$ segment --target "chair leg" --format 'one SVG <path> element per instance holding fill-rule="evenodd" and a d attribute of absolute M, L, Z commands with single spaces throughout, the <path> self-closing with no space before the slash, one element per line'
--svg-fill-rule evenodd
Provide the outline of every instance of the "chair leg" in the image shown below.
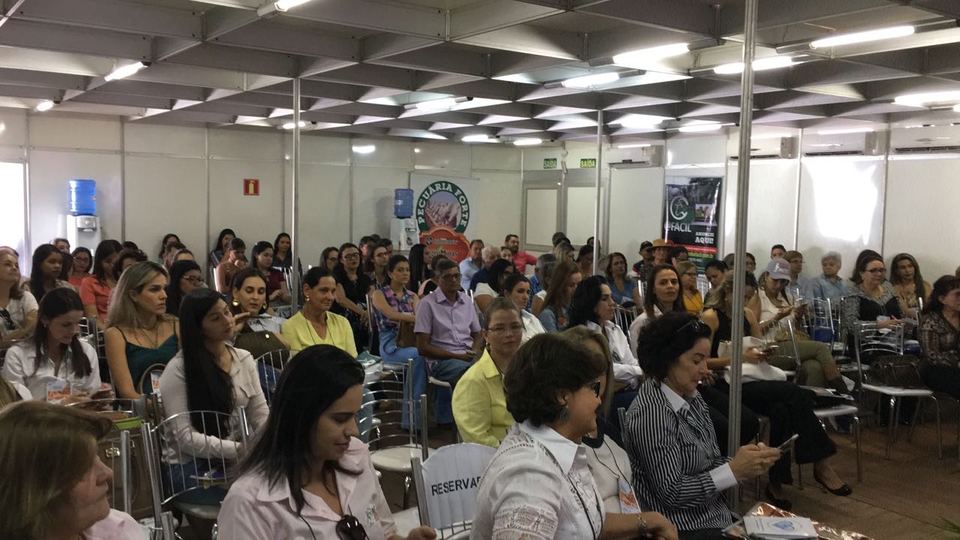
<path fill-rule="evenodd" d="M 800 490 L 804 489 L 803 482 L 803 478 L 802 474 L 803 468 L 802 464 L 798 464 L 797 486 L 799 490 Z"/>
<path fill-rule="evenodd" d="M 935 415 L 937 431 L 938 453 L 938 459 L 943 460 L 943 447 L 942 434 L 941 419 L 939 403 L 938 399 L 932 395 L 928 397 L 933 401 L 935 409 Z"/>
<path fill-rule="evenodd" d="M 859 415 L 854 415 L 852 418 L 853 423 L 856 452 L 857 474 L 857 479 L 858 483 L 862 483 L 863 471 L 862 463 L 861 440 L 861 429 Z"/>
<path fill-rule="evenodd" d="M 408 508 L 409 504 L 409 499 L 411 483 L 411 476 L 404 476 L 404 487 L 402 503 L 403 509 Z"/>
<path fill-rule="evenodd" d="M 915 408 L 912 416 L 911 421 L 910 427 L 908 431 L 908 441 L 912 442 L 912 438 L 915 427 L 918 422 L 921 418 L 921 414 L 923 399 L 917 397 Z"/>
<path fill-rule="evenodd" d="M 885 456 L 888 460 L 890 456 L 890 452 L 893 440 L 896 435 L 896 431 L 895 427 L 896 423 L 895 419 L 898 400 L 896 397 L 890 397 L 889 401 L 888 424 L 888 433 L 885 451 Z"/>

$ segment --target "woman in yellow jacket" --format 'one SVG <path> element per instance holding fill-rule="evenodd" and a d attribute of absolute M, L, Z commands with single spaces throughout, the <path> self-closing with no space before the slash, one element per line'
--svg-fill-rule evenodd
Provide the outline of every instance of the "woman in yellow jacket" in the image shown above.
<path fill-rule="evenodd" d="M 285 322 L 280 329 L 285 342 L 289 344 L 291 353 L 295 354 L 301 350 L 313 345 L 324 344 L 334 345 L 356 358 L 357 352 L 351 327 L 347 319 L 330 311 L 336 297 L 336 282 L 332 274 L 324 267 L 313 267 L 304 275 L 303 282 L 304 305 L 302 310 Z"/>
<path fill-rule="evenodd" d="M 452 404 L 456 424 L 463 441 L 497 447 L 515 421 L 507 409 L 503 383 L 503 375 L 520 346 L 524 327 L 519 309 L 511 300 L 498 296 L 488 308 L 484 318 L 483 335 L 486 345 L 483 355 L 460 378 L 454 390 Z"/>

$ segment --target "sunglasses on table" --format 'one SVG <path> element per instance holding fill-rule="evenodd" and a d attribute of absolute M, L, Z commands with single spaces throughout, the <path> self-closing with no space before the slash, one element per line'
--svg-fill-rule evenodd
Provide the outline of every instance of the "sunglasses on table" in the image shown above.
<path fill-rule="evenodd" d="M 338 537 L 342 540 L 370 540 L 363 526 L 356 517 L 349 515 L 344 515 L 340 521 L 336 524 L 336 530 Z"/>

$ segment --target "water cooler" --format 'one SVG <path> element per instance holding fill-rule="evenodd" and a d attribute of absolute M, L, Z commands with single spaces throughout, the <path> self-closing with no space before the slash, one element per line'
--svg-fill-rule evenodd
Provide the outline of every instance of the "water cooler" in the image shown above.
<path fill-rule="evenodd" d="M 102 235 L 99 218 L 96 214 L 96 182 L 91 179 L 77 179 L 69 181 L 69 197 L 68 214 L 66 218 L 66 238 L 70 242 L 71 248 L 84 247 L 94 251 L 102 239 Z"/>
<path fill-rule="evenodd" d="M 391 220 L 391 226 L 390 237 L 397 251 L 408 252 L 415 245 L 419 242 L 419 232 L 416 221 L 413 217 L 413 197 L 414 193 L 412 189 L 399 188 L 395 189 L 394 206 L 394 213 L 395 217 Z"/>

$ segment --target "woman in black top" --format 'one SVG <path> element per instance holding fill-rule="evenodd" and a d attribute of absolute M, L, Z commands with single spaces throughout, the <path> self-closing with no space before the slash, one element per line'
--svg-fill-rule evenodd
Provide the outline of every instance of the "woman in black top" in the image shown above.
<path fill-rule="evenodd" d="M 373 288 L 373 284 L 367 275 L 360 270 L 361 261 L 359 248 L 355 244 L 345 243 L 340 246 L 340 263 L 334 271 L 334 277 L 337 283 L 336 302 L 332 308 L 335 313 L 345 316 L 350 322 L 356 346 L 358 352 L 369 348 L 370 334 L 368 327 L 367 296 Z"/>

